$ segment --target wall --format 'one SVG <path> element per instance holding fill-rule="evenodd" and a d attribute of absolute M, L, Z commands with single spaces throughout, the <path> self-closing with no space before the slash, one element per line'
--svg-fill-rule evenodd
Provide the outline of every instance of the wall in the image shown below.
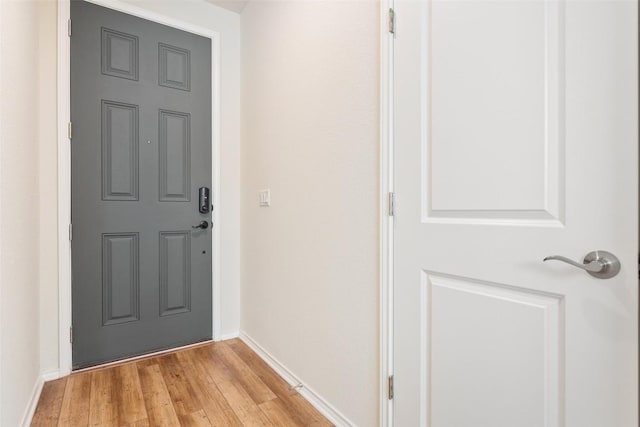
<path fill-rule="evenodd" d="M 242 13 L 242 116 L 241 329 L 352 422 L 360 426 L 378 425 L 378 266 L 379 34 L 379 4 L 373 1 L 265 1 L 250 1 Z M 271 208 L 258 208 L 258 190 L 271 189 Z"/>
<path fill-rule="evenodd" d="M 239 270 L 240 174 L 239 170 L 240 146 L 240 15 L 207 3 L 203 0 L 123 0 L 137 7 L 219 32 L 221 36 L 221 204 L 224 208 L 217 228 L 221 226 L 221 327 L 219 333 L 223 335 L 236 334 L 239 328 L 239 301 L 240 297 Z M 39 162 L 40 169 L 41 201 L 43 213 L 40 217 L 40 262 L 42 299 L 40 304 L 41 352 L 41 372 L 58 370 L 58 331 L 57 234 L 56 216 L 57 196 L 57 149 L 54 128 L 51 132 L 52 139 L 43 139 L 41 143 Z M 47 99 L 52 90 L 55 95 L 56 63 L 56 16 L 54 8 L 53 16 L 42 23 L 41 40 L 43 47 L 38 53 L 42 62 L 39 75 L 41 92 Z M 49 120 L 55 121 L 55 99 L 53 104 L 46 103 L 40 106 L 44 117 L 43 126 L 50 126 Z"/>
<path fill-rule="evenodd" d="M 37 1 L 40 16 L 38 28 L 38 52 L 39 64 L 37 77 L 39 98 L 39 136 L 38 161 L 40 206 L 39 225 L 40 324 L 40 360 L 41 372 L 58 371 L 58 267 L 57 250 L 58 246 L 57 185 L 57 117 L 56 113 L 57 103 L 57 76 L 56 72 L 57 56 L 57 6 L 55 0 Z"/>
<path fill-rule="evenodd" d="M 55 5 L 47 1 L 23 1 L 0 1 L 0 74 L 0 184 L 0 373 L 2 380 L 0 384 L 0 425 L 17 426 L 22 421 L 38 382 L 40 371 L 39 315 L 41 262 L 39 245 L 43 238 L 39 232 L 46 222 L 39 219 L 48 212 L 39 199 L 40 181 L 43 177 L 39 172 L 40 148 L 47 140 L 55 145 L 55 134 L 46 135 L 52 123 L 50 116 L 55 120 L 55 109 L 45 111 L 39 107 L 54 99 L 50 91 L 41 92 L 44 81 L 40 71 L 49 69 L 48 55 L 40 56 L 40 50 L 49 46 L 43 44 L 42 26 L 49 30 L 51 22 L 55 22 Z"/>

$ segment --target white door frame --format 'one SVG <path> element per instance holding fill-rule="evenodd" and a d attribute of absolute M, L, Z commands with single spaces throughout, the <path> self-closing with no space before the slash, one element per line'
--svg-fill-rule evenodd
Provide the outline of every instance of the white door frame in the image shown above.
<path fill-rule="evenodd" d="M 379 389 L 380 406 L 379 423 L 381 427 L 393 427 L 393 400 L 389 398 L 389 379 L 393 372 L 393 219 L 391 215 L 391 195 L 393 191 L 393 136 L 394 132 L 393 85 L 393 59 L 394 37 L 390 30 L 391 11 L 395 0 L 380 0 L 380 7 L 380 154 L 380 191 L 379 195 L 380 203 L 379 209 L 380 221 L 380 252 L 379 256 L 380 294 L 379 320 L 380 334 L 380 364 Z"/>
<path fill-rule="evenodd" d="M 70 113 L 70 39 L 68 35 L 68 24 L 70 17 L 70 0 L 58 0 L 57 55 L 57 105 L 58 175 L 58 280 L 59 292 L 58 311 L 59 321 L 59 376 L 69 375 L 72 369 L 72 345 L 70 341 L 70 330 L 72 318 L 71 259 L 71 243 L 69 239 L 71 218 L 71 158 L 69 133 Z M 220 33 L 171 17 L 163 15 L 117 0 L 87 0 L 92 3 L 192 33 L 211 39 L 212 59 L 212 175 L 213 190 L 212 201 L 214 208 L 212 214 L 213 225 L 212 232 L 212 302 L 213 340 L 220 339 L 220 294 L 220 211 L 220 82 Z"/>

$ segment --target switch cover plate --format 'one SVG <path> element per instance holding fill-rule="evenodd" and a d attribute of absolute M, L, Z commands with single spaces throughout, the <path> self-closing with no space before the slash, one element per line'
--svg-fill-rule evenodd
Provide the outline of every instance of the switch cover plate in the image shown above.
<path fill-rule="evenodd" d="M 268 189 L 264 189 L 266 190 L 261 190 L 259 193 L 259 206 L 262 207 L 269 207 L 270 205 L 270 190 Z"/>

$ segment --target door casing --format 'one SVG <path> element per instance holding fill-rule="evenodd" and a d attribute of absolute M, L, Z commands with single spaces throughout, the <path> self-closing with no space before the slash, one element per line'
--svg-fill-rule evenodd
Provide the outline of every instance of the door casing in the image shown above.
<path fill-rule="evenodd" d="M 390 195 L 393 191 L 394 162 L 393 153 L 393 135 L 394 111 L 393 107 L 394 91 L 393 57 L 394 47 L 394 35 L 390 30 L 391 11 L 394 6 L 394 0 L 380 0 L 380 25 L 379 29 L 380 45 L 380 116 L 379 179 L 379 231 L 380 235 L 379 262 L 379 346 L 379 423 L 381 427 L 393 426 L 393 400 L 389 398 L 389 379 L 393 374 L 393 222 L 393 218 L 390 214 Z"/>
<path fill-rule="evenodd" d="M 59 376 L 69 375 L 72 369 L 71 321 L 72 317 L 71 264 L 71 246 L 70 235 L 71 213 L 71 184 L 70 95 L 70 41 L 69 34 L 70 0 L 59 0 L 58 5 L 57 52 L 57 106 L 58 178 L 58 279 L 59 293 L 58 308 L 59 330 Z M 221 339 L 220 297 L 220 245 L 221 231 L 219 226 L 221 213 L 220 194 L 220 33 L 194 25 L 188 22 L 159 14 L 116 0 L 85 0 L 101 6 L 205 37 L 211 39 L 212 77 L 211 75 L 212 99 L 212 174 L 213 192 L 211 200 L 214 207 L 212 214 L 213 227 L 212 232 L 212 318 L 213 340 Z"/>

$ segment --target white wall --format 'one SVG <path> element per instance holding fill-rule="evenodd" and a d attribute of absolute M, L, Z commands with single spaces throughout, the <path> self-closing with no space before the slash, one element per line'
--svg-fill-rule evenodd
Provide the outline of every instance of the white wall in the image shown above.
<path fill-rule="evenodd" d="M 12 1 L 0 1 L 0 176 L 0 346 L 0 403 L 0 426 L 18 426 L 23 418 L 38 381 L 40 370 L 39 314 L 41 261 L 40 243 L 48 238 L 41 235 L 41 229 L 48 221 L 39 219 L 48 214 L 48 208 L 41 199 L 40 148 L 48 141 L 55 145 L 55 133 L 51 135 L 47 133 L 55 119 L 55 109 L 44 110 L 39 107 L 53 100 L 55 105 L 55 93 L 41 87 L 47 82 L 40 71 L 51 72 L 48 55 L 40 55 L 40 50 L 47 47 L 43 38 L 55 18 L 55 5 L 47 1 Z"/>
<path fill-rule="evenodd" d="M 39 47 L 37 52 L 39 60 L 38 74 L 37 78 L 39 95 L 39 143 L 37 163 L 39 174 L 40 213 L 39 220 L 39 241 L 40 333 L 40 364 L 42 372 L 58 371 L 58 261 L 57 257 L 58 239 L 58 225 L 57 208 L 58 204 L 57 181 L 57 96 L 57 76 L 56 72 L 57 56 L 57 6 L 55 0 L 37 1 L 40 12 L 40 20 L 38 26 Z"/>
<path fill-rule="evenodd" d="M 356 425 L 373 426 L 378 424 L 378 266 L 379 28 L 379 4 L 373 1 L 265 1 L 250 1 L 242 13 L 242 116 L 241 329 Z M 258 208 L 258 190 L 271 188 L 271 208 Z"/>
<path fill-rule="evenodd" d="M 221 322 L 220 334 L 225 335 L 237 333 L 239 326 L 239 312 L 240 288 L 239 279 L 240 165 L 240 18 L 237 14 L 212 5 L 202 0 L 122 0 L 137 7 L 219 32 L 221 37 L 221 204 L 223 208 L 220 223 L 215 226 L 221 227 Z M 57 239 L 56 211 L 57 201 L 57 148 L 54 127 L 49 137 L 42 140 L 39 155 L 42 215 L 34 221 L 40 224 L 40 247 L 34 250 L 40 254 L 41 287 L 42 297 L 40 306 L 41 350 L 41 372 L 58 370 L 58 324 Z M 42 48 L 37 52 L 41 60 L 40 73 L 33 78 L 40 81 L 40 91 L 47 100 L 41 107 L 43 118 L 43 126 L 55 125 L 56 112 L 55 99 L 50 104 L 48 97 L 52 90 L 55 96 L 56 60 L 56 12 L 53 4 L 53 16 L 48 15 L 40 30 Z"/>

